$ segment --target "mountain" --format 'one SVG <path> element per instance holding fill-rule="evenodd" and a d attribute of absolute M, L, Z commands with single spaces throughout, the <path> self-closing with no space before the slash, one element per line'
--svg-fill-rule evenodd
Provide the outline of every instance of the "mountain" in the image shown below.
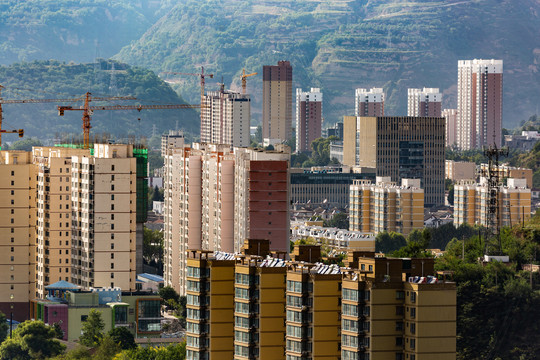
<path fill-rule="evenodd" d="M 124 46 L 137 39 L 172 7 L 170 0 L 156 0 L 152 1 L 142 0 L 29 0 L 25 1 L 13 0 L 2 0 L 0 4 L 0 63 L 5 65 L 21 61 L 57 59 L 62 61 L 91 62 L 97 57 L 110 58 Z"/>
<path fill-rule="evenodd" d="M 126 46 L 114 58 L 157 71 L 196 72 L 201 65 L 216 75 L 206 88 L 215 89 L 220 78 L 234 89 L 239 87 L 242 67 L 250 72 L 257 71 L 260 75 L 248 79 L 248 90 L 253 96 L 253 118 L 260 120 L 262 89 L 261 73 L 263 64 L 274 64 L 281 59 L 290 60 L 293 67 L 294 87 L 321 87 L 324 95 L 324 116 L 329 123 L 340 120 L 340 116 L 354 114 L 354 89 L 358 87 L 384 87 L 387 97 L 385 113 L 389 115 L 406 115 L 407 87 L 439 87 L 444 94 L 443 107 L 456 108 L 457 61 L 461 59 L 491 58 L 504 59 L 504 126 L 511 127 L 538 111 L 540 92 L 540 0 L 423 0 L 415 1 L 393 0 L 298 0 L 294 1 L 272 0 L 182 0 L 176 5 L 137 40 Z M 196 101 L 198 88 L 196 78 L 180 77 L 175 88 L 189 101 Z"/>
<path fill-rule="evenodd" d="M 137 101 L 114 101 L 92 102 L 91 105 L 124 105 L 145 104 L 153 105 L 186 103 L 168 85 L 151 71 L 115 61 L 101 59 L 94 63 L 65 63 L 54 60 L 17 63 L 7 66 L 0 66 L 1 85 L 5 87 L 2 91 L 2 98 L 7 99 L 81 99 L 86 92 L 91 92 L 93 96 L 100 97 L 122 96 L 136 97 Z M 123 110 L 93 111 L 91 134 L 111 134 L 115 137 L 136 136 L 150 137 L 154 130 L 157 135 L 177 127 L 192 133 L 199 133 L 199 118 L 198 111 L 191 109 L 172 110 Z M 58 116 L 57 105 L 70 105 L 78 108 L 84 103 L 80 100 L 71 102 L 46 103 L 2 104 L 4 129 L 24 128 L 26 136 L 36 136 L 43 140 L 55 138 L 72 137 L 74 133 L 82 136 L 81 123 L 82 111 L 66 111 L 63 117 Z M 5 141 L 12 141 L 17 139 L 5 136 Z"/>

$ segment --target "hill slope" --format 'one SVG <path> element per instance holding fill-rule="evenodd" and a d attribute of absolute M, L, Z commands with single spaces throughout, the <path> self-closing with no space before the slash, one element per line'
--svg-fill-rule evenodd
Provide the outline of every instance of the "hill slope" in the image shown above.
<path fill-rule="evenodd" d="M 212 0 L 185 0 L 180 2 L 137 41 L 123 48 L 115 58 L 158 71 L 174 71 L 193 72 L 202 65 L 232 86 L 239 86 L 239 74 L 242 68 L 260 73 L 264 64 L 272 64 L 281 59 L 289 59 L 294 67 L 294 87 L 321 86 L 324 94 L 325 117 L 330 122 L 337 121 L 340 116 L 354 113 L 354 88 L 383 86 L 387 94 L 386 114 L 406 114 L 407 87 L 439 87 L 444 93 L 444 107 L 456 107 L 457 60 L 462 59 L 485 58 L 501 58 L 505 61 L 504 90 L 504 123 L 508 128 L 536 112 L 540 95 L 540 3 L 535 0 L 453 0 L 445 1 L 361 0 L 301 0 L 295 1 L 267 0 L 220 1 Z M 254 95 L 253 112 L 259 112 L 262 84 L 260 76 L 248 80 L 249 92 Z M 188 77 L 177 86 L 184 97 L 197 99 L 196 80 Z"/>
<path fill-rule="evenodd" d="M 171 7 L 169 0 L 154 1 L 136 0 L 66 0 L 62 1 L 52 0 L 3 0 L 0 5 L 0 64 L 9 64 L 20 61 L 57 59 L 63 61 L 90 62 L 97 56 L 108 58 L 115 54 L 124 46 L 137 39 L 161 16 Z"/>
<path fill-rule="evenodd" d="M 4 99 L 23 99 L 42 98 L 65 99 L 78 98 L 88 91 L 95 96 L 134 96 L 138 101 L 92 102 L 92 105 L 131 104 L 177 104 L 186 103 L 169 86 L 149 70 L 133 67 L 122 63 L 102 60 L 94 64 L 67 64 L 52 60 L 27 63 L 17 63 L 7 67 L 0 67 L 0 78 L 5 89 L 1 92 Z M 120 137 L 133 135 L 150 137 L 154 126 L 157 134 L 177 127 L 198 135 L 199 119 L 198 111 L 190 109 L 180 110 L 157 110 L 95 111 L 92 117 L 92 134 L 107 133 Z M 76 107 L 83 105 L 81 101 L 73 103 L 3 104 L 3 128 L 24 128 L 26 136 L 37 136 L 41 139 L 57 138 L 63 134 L 82 134 L 81 125 L 82 111 L 66 111 L 65 117 L 59 117 L 56 109 L 56 105 L 70 105 Z M 6 141 L 16 140 L 7 136 Z"/>

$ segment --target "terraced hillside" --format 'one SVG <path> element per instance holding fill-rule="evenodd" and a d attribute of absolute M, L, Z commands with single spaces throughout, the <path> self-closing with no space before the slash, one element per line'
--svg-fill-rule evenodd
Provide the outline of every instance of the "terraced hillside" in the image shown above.
<path fill-rule="evenodd" d="M 150 68 L 155 71 L 174 71 L 193 72 L 201 65 L 217 75 L 208 88 L 216 87 L 221 78 L 233 87 L 239 87 L 239 74 L 244 66 L 249 71 L 261 71 L 264 64 L 272 64 L 281 59 L 289 59 L 293 64 L 295 86 L 306 88 L 313 86 L 322 87 L 325 99 L 324 111 L 327 122 L 335 122 L 343 115 L 353 113 L 354 87 L 383 86 L 387 93 L 386 114 L 406 114 L 406 93 L 408 87 L 440 87 L 444 92 L 444 107 L 456 107 L 457 59 L 500 58 L 505 61 L 504 90 L 504 124 L 509 127 L 537 112 L 540 95 L 539 65 L 540 61 L 540 2 L 536 0 L 455 0 L 443 1 L 425 0 L 413 1 L 391 0 L 382 1 L 314 0 L 242 0 L 236 1 L 182 0 L 138 40 L 122 49 L 116 57 L 126 62 Z M 177 88 L 185 97 L 195 100 L 197 96 L 196 78 L 185 77 L 179 80 Z M 254 94 L 254 118 L 260 118 L 261 77 L 248 79 L 249 92 Z"/>

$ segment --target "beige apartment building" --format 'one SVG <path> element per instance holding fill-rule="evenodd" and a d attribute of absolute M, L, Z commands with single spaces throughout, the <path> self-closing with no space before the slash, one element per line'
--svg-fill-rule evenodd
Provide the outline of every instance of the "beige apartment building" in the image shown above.
<path fill-rule="evenodd" d="M 441 116 L 445 118 L 446 125 L 445 142 L 445 146 L 448 147 L 456 146 L 457 137 L 456 132 L 457 134 L 457 121 L 458 113 L 457 109 L 443 109 Z"/>
<path fill-rule="evenodd" d="M 94 156 L 72 156 L 72 196 L 72 258 L 72 282 L 85 288 L 94 287 L 119 287 L 125 290 L 135 290 L 136 272 L 137 233 L 136 218 L 137 191 L 136 187 L 137 177 L 136 159 L 133 155 L 133 145 L 94 144 Z"/>
<path fill-rule="evenodd" d="M 451 180 L 455 182 L 462 180 L 467 180 L 467 179 L 471 180 L 476 179 L 476 164 L 473 162 L 458 161 L 450 160 L 445 160 L 445 178 Z"/>
<path fill-rule="evenodd" d="M 291 139 L 292 133 L 293 101 L 292 78 L 293 80 L 293 69 L 289 61 L 279 61 L 277 65 L 272 66 L 268 65 L 263 66 L 263 98 L 262 121 L 262 129 L 263 141 L 265 146 L 277 144 Z"/>
<path fill-rule="evenodd" d="M 400 187 L 388 177 L 377 177 L 376 183 L 372 184 L 370 180 L 355 180 L 350 187 L 350 197 L 349 230 L 354 231 L 378 233 L 384 231 L 393 231 L 408 235 L 413 229 L 420 229 L 424 227 L 423 217 L 424 211 L 424 191 L 420 187 L 420 179 L 403 179 Z"/>
<path fill-rule="evenodd" d="M 458 226 L 464 223 L 473 224 L 477 224 L 488 227 L 490 223 L 489 218 L 489 190 L 486 178 L 481 178 L 479 183 L 469 180 L 463 180 L 454 187 L 454 224 Z M 499 226 L 512 226 L 520 224 L 527 220 L 531 217 L 531 190 L 527 186 L 525 179 L 515 179 L 509 178 L 506 186 L 500 186 L 498 190 L 498 200 Z"/>
<path fill-rule="evenodd" d="M 497 169 L 498 175 L 500 179 L 508 178 L 521 179 L 526 179 L 526 187 L 532 188 L 533 184 L 533 173 L 532 169 L 516 167 L 505 165 L 499 165 Z M 480 165 L 480 172 L 481 176 L 487 176 L 488 170 L 488 164 L 484 163 Z"/>
<path fill-rule="evenodd" d="M 445 146 L 445 122 L 443 117 L 366 117 L 344 116 L 343 161 L 344 165 L 376 168 L 376 176 L 390 176 L 393 181 L 398 183 L 405 178 L 413 178 L 420 179 L 425 195 L 425 206 L 429 207 L 444 204 L 444 196 Z"/>
<path fill-rule="evenodd" d="M 72 156 L 90 156 L 90 150 L 58 147 L 33 147 L 32 152 L 33 162 L 37 169 L 37 246 L 36 287 L 35 298 L 45 299 L 46 293 L 45 286 L 62 280 L 71 282 L 72 258 L 71 238 L 72 234 L 71 182 Z"/>
<path fill-rule="evenodd" d="M 29 308 L 29 300 L 35 296 L 36 257 L 36 186 L 37 168 L 32 162 L 31 152 L 21 151 L 0 151 L 0 310 L 9 318 L 12 312 L 14 319 L 23 320 L 28 318 Z"/>
<path fill-rule="evenodd" d="M 224 89 L 224 84 L 219 91 L 210 91 L 204 97 L 204 106 L 202 107 L 201 128 L 201 135 L 200 142 L 204 143 L 227 144 L 232 146 L 243 147 L 249 146 L 251 141 L 250 134 L 250 96 L 246 94 L 242 94 Z"/>

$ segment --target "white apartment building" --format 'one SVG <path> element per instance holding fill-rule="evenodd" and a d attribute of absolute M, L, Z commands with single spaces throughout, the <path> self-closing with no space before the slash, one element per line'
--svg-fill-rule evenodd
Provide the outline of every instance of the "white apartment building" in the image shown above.
<path fill-rule="evenodd" d="M 421 89 L 413 88 L 408 88 L 408 116 L 423 117 L 441 117 L 441 111 L 442 95 L 439 90 L 439 88 L 425 88 Z"/>
<path fill-rule="evenodd" d="M 372 89 L 356 88 L 355 91 L 355 116 L 384 116 L 384 106 L 385 96 L 384 92 L 382 88 L 370 88 Z"/>

